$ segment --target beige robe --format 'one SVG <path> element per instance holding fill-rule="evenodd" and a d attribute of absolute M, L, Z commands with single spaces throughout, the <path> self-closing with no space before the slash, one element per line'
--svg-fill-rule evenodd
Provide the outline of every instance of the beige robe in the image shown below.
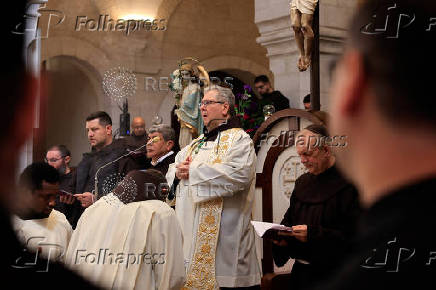
<path fill-rule="evenodd" d="M 182 247 L 183 243 L 181 230 L 173 209 L 163 202 L 154 200 L 124 204 L 114 195 L 110 193 L 99 200 L 85 211 L 81 217 L 72 237 L 66 256 L 66 264 L 96 284 L 108 289 L 180 289 L 184 282 L 185 274 L 183 262 Z"/>
<path fill-rule="evenodd" d="M 314 14 L 315 9 L 318 2 L 318 0 L 292 0 L 290 4 L 291 8 L 292 9 L 296 9 L 300 11 L 301 13 L 306 14 Z"/>
<path fill-rule="evenodd" d="M 256 158 L 252 140 L 242 129 L 230 129 L 220 133 L 216 140 L 207 142 L 198 150 L 198 154 L 193 154 L 190 166 L 189 180 L 181 180 L 176 190 L 176 213 L 182 228 L 184 236 L 184 256 L 188 274 L 186 288 L 191 289 L 198 289 L 198 285 L 205 285 L 199 289 L 208 289 L 220 287 L 247 287 L 260 284 L 261 273 L 255 247 L 255 237 L 252 225 L 250 223 L 254 197 L 255 175 L 255 162 Z M 170 166 L 167 176 L 169 184 L 173 182 L 176 170 L 175 165 L 186 159 L 191 146 L 196 140 L 177 154 L 175 163 Z M 208 207 L 206 212 L 202 211 L 204 205 L 212 201 L 216 202 Z"/>
<path fill-rule="evenodd" d="M 65 216 L 65 215 L 53 209 L 48 218 L 41 219 L 23 220 L 17 217 L 13 217 L 13 223 L 16 234 L 19 240 L 26 248 L 35 253 L 38 251 L 42 256 L 50 261 L 63 261 L 65 253 L 68 247 L 69 242 L 73 232 L 72 228 Z"/>

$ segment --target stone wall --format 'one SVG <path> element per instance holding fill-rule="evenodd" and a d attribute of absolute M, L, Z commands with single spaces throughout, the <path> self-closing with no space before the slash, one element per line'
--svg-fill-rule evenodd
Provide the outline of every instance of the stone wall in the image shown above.
<path fill-rule="evenodd" d="M 64 110 L 55 107 L 55 103 L 61 106 L 63 98 L 74 98 L 82 102 L 72 102 L 70 106 L 81 106 L 69 112 L 80 111 L 81 118 L 96 109 L 107 111 L 113 118 L 114 128 L 118 128 L 120 111 L 114 101 L 104 96 L 101 84 L 105 72 L 113 67 L 121 66 L 132 70 L 137 79 L 136 94 L 128 100 L 131 117 L 139 115 L 145 118 L 147 126 L 151 126 L 152 117 L 158 113 L 163 118 L 165 123 L 169 123 L 171 110 L 174 104 L 173 95 L 168 89 L 168 77 L 177 67 L 178 61 L 184 57 L 191 56 L 200 60 L 208 71 L 228 71 L 248 83 L 253 82 L 248 76 L 263 74 L 271 75 L 269 68 L 269 60 L 266 56 L 266 49 L 256 42 L 259 33 L 254 21 L 254 2 L 249 0 L 237 1 L 226 0 L 218 1 L 184 0 L 156 0 L 148 2 L 144 7 L 144 1 L 96 1 L 49 1 L 46 8 L 40 10 L 47 24 L 47 14 L 65 15 L 63 22 L 57 23 L 61 17 L 52 16 L 47 37 L 42 39 L 42 53 L 41 60 L 51 64 L 57 57 L 56 66 L 47 66 L 48 72 L 58 73 L 63 68 L 68 71 L 72 69 L 81 71 L 78 78 L 70 81 L 65 78 L 57 79 L 56 87 L 68 90 L 65 94 L 60 89 L 52 90 L 51 99 L 57 99 L 48 110 Z M 101 31 L 103 26 L 95 27 L 100 15 L 108 15 L 107 19 L 121 19 L 123 15 L 135 12 L 134 9 L 158 13 L 153 17 L 164 20 L 165 30 L 153 31 L 139 30 L 127 34 L 121 31 Z M 54 119 L 56 113 L 48 112 L 51 124 L 49 128 L 51 137 L 47 137 L 47 145 L 63 140 L 70 140 L 73 133 L 84 129 L 84 123 L 75 117 L 71 119 L 74 123 L 68 126 Z M 157 82 L 162 78 L 162 86 L 146 86 L 145 77 L 153 77 Z M 80 80 L 93 87 L 90 91 L 80 89 Z M 88 145 L 79 146 L 69 141 L 64 141 L 70 146 L 77 147 L 78 152 Z M 59 57 L 67 60 L 63 65 L 59 66 Z M 89 104 L 82 101 L 89 98 Z M 40 21 L 40 25 L 44 26 L 44 21 Z"/>

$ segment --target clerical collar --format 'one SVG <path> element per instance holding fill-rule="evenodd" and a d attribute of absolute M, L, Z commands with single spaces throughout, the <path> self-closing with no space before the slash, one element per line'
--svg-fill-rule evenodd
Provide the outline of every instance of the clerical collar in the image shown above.
<path fill-rule="evenodd" d="M 234 128 L 241 128 L 240 120 L 236 117 L 232 117 L 227 120 L 227 122 L 223 123 L 209 132 L 208 131 L 206 127 L 204 129 L 204 133 L 205 141 L 215 141 L 219 132 Z"/>
<path fill-rule="evenodd" d="M 169 156 L 170 156 L 175 153 L 173 152 L 175 151 L 169 151 L 168 153 L 159 158 L 156 162 L 155 164 L 152 160 L 151 163 L 154 167 L 155 166 L 161 162 L 166 158 Z"/>

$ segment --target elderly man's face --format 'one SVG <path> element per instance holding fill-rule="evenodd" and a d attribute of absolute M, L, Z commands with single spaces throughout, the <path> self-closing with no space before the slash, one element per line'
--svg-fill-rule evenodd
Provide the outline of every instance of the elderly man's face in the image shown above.
<path fill-rule="evenodd" d="M 207 92 L 204 96 L 202 100 L 202 104 L 200 108 L 204 124 L 208 127 L 212 121 L 222 121 L 227 119 L 227 115 L 229 110 L 229 104 L 218 100 L 216 97 L 219 92 L 212 90 Z"/>
<path fill-rule="evenodd" d="M 330 151 L 324 146 L 319 146 L 320 142 L 320 136 L 308 130 L 303 130 L 297 137 L 296 147 L 298 155 L 300 156 L 302 163 L 310 173 L 317 175 L 321 173 L 327 169 L 329 165 Z"/>
<path fill-rule="evenodd" d="M 145 121 L 141 118 L 135 118 L 132 122 L 132 126 L 131 124 L 133 135 L 138 136 L 144 136 L 146 132 L 145 125 Z"/>
<path fill-rule="evenodd" d="M 147 151 L 147 157 L 152 159 L 153 160 L 157 159 L 163 156 L 171 150 L 174 144 L 173 141 L 165 141 L 161 133 L 157 132 L 154 132 L 149 134 L 149 140 L 146 147 Z"/>

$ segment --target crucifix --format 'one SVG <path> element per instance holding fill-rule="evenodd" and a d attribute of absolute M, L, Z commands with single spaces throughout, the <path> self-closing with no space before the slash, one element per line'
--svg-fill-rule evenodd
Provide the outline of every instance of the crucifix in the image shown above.
<path fill-rule="evenodd" d="M 320 78 L 319 74 L 320 70 L 319 65 L 319 9 L 318 0 L 292 0 L 290 4 L 290 12 L 291 24 L 294 31 L 296 43 L 300 54 L 297 65 L 299 71 L 306 71 L 310 66 L 311 70 L 311 107 L 312 111 L 320 111 Z"/>
<path fill-rule="evenodd" d="M 297 66 L 300 71 L 306 71 L 310 67 L 312 55 L 313 45 L 315 34 L 312 27 L 313 23 L 315 9 L 317 5 L 318 0 L 292 0 L 290 4 L 290 10 L 291 24 L 295 34 L 295 38 L 300 54 Z"/>

